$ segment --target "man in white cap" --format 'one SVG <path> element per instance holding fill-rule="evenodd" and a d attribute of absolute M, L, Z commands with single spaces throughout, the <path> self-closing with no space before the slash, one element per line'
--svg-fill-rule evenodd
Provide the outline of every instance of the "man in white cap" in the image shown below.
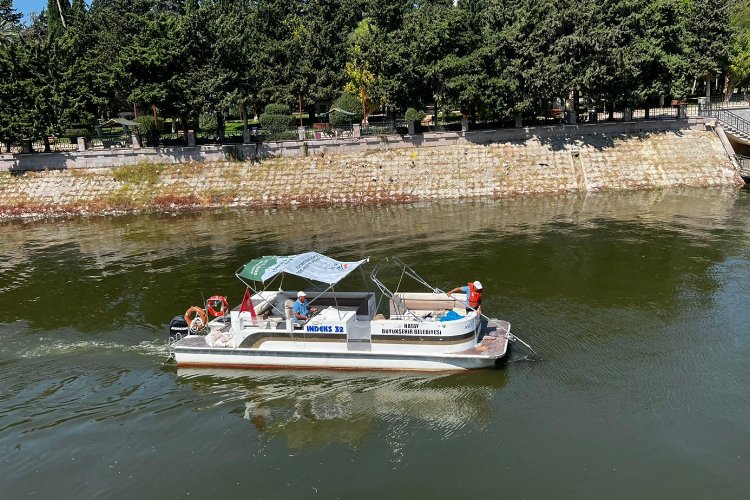
<path fill-rule="evenodd" d="M 482 285 L 480 281 L 473 281 L 475 282 L 470 282 L 465 286 L 461 287 L 457 287 L 448 292 L 447 294 L 449 297 L 452 293 L 461 292 L 466 295 L 467 315 L 470 310 L 476 310 L 477 315 L 481 315 Z"/>
<path fill-rule="evenodd" d="M 309 305 L 306 300 L 306 293 L 303 291 L 299 291 L 297 294 L 297 299 L 294 303 L 293 308 L 293 312 L 294 318 L 300 321 L 306 321 L 310 319 L 313 313 L 317 312 L 317 309 L 309 307 Z"/>

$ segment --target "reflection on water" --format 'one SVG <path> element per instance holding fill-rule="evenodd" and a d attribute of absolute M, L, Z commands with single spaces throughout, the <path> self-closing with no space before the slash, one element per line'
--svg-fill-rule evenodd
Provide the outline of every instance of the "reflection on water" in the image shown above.
<path fill-rule="evenodd" d="M 282 437 L 290 448 L 318 447 L 338 442 L 355 446 L 370 434 L 377 432 L 378 421 L 391 422 L 405 420 L 427 427 L 442 439 L 447 439 L 468 425 L 487 426 L 492 422 L 493 396 L 506 384 L 506 373 L 499 370 L 481 373 L 453 374 L 449 375 L 369 372 L 361 374 L 334 371 L 328 372 L 250 371 L 178 368 L 177 372 L 179 383 L 188 384 L 199 393 L 220 394 L 222 403 L 239 402 L 245 405 L 233 411 L 253 424 L 265 441 Z"/>

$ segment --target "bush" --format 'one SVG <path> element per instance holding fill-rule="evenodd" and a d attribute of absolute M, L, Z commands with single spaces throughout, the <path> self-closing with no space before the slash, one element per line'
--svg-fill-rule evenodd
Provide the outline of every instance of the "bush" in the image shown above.
<path fill-rule="evenodd" d="M 289 106 L 285 104 L 279 103 L 271 103 L 266 106 L 264 113 L 274 115 L 291 115 L 291 111 Z"/>
<path fill-rule="evenodd" d="M 215 113 L 204 113 L 199 116 L 199 130 L 206 133 L 210 135 L 217 136 L 218 134 L 218 122 Z"/>
<path fill-rule="evenodd" d="M 344 110 L 355 114 L 354 116 L 350 116 L 343 113 L 334 112 L 329 115 L 329 123 L 334 126 L 338 126 L 347 125 L 352 122 L 356 123 L 361 121 L 363 118 L 361 105 L 361 101 L 358 97 L 348 93 L 344 93 L 334 102 L 332 107 Z"/>
<path fill-rule="evenodd" d="M 153 147 L 158 146 L 164 121 L 162 118 L 155 118 L 149 115 L 143 115 L 134 120 L 139 123 L 139 131 L 146 146 Z"/>
<path fill-rule="evenodd" d="M 405 116 L 405 120 L 408 122 L 420 122 L 426 117 L 426 113 L 422 111 L 419 111 L 414 108 L 409 107 L 406 111 Z"/>
<path fill-rule="evenodd" d="M 285 131 L 290 125 L 292 120 L 291 115 L 277 115 L 264 113 L 260 115 L 259 120 L 262 128 L 271 132 Z"/>
<path fill-rule="evenodd" d="M 287 130 L 292 122 L 292 118 L 289 106 L 282 104 L 275 103 L 267 105 L 264 113 L 260 115 L 259 120 L 262 128 L 270 132 L 278 132 Z"/>

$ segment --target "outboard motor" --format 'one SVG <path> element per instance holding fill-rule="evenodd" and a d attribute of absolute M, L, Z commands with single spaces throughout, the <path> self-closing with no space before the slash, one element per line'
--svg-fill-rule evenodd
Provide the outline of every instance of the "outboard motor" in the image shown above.
<path fill-rule="evenodd" d="M 169 338 L 170 344 L 188 335 L 188 325 L 183 316 L 175 316 L 170 323 L 169 328 Z"/>

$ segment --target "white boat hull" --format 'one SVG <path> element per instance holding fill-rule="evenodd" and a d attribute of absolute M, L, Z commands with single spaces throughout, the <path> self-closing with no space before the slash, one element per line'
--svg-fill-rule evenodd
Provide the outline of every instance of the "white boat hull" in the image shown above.
<path fill-rule="evenodd" d="M 432 371 L 459 370 L 475 369 L 491 367 L 504 356 L 505 352 L 500 355 L 426 355 L 386 353 L 381 354 L 369 353 L 343 353 L 299 351 L 274 351 L 242 349 L 233 349 L 229 352 L 213 349 L 201 350 L 175 349 L 175 358 L 178 366 L 187 367 L 281 368 L 302 368 L 382 370 L 409 370 Z"/>

